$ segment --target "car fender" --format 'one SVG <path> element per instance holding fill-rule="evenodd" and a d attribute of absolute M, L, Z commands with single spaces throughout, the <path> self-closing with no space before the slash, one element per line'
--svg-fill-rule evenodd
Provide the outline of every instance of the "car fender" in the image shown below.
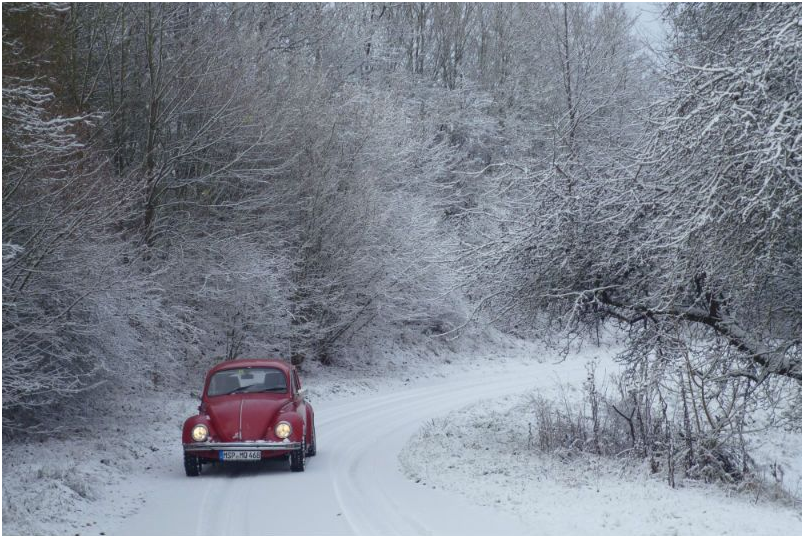
<path fill-rule="evenodd" d="M 312 431 L 315 427 L 314 415 L 314 411 L 312 407 L 309 403 L 305 402 L 306 414 L 306 424 L 311 430 L 311 437 L 312 435 Z"/>
<path fill-rule="evenodd" d="M 210 419 L 208 416 L 199 414 L 186 419 L 183 425 L 182 434 L 182 442 L 185 444 L 196 442 L 192 439 L 191 434 L 192 430 L 196 425 L 201 424 L 205 425 L 208 429 L 209 438 L 215 438 L 217 435 Z"/>
<path fill-rule="evenodd" d="M 293 442 L 300 442 L 305 431 L 305 420 L 296 410 L 288 410 L 279 413 L 276 420 L 270 429 L 269 435 L 276 439 L 274 432 L 275 425 L 283 421 L 287 422 L 291 425 L 292 431 L 289 440 Z"/>

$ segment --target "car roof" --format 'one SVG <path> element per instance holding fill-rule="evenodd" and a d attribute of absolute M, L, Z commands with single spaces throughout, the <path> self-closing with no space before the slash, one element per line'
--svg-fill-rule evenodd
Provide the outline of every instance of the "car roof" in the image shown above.
<path fill-rule="evenodd" d="M 275 367 L 287 373 L 290 369 L 290 364 L 285 361 L 278 359 L 238 359 L 236 360 L 229 360 L 218 364 L 211 369 L 208 374 L 212 374 L 222 370 L 237 368 Z"/>

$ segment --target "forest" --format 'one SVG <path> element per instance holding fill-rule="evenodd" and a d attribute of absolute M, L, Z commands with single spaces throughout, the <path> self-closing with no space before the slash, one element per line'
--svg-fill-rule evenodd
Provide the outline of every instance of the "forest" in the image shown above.
<path fill-rule="evenodd" d="M 596 339 L 603 328 L 620 331 L 627 341 L 617 400 L 593 405 L 589 423 L 598 453 L 609 450 L 599 435 L 599 413 L 617 413 L 618 429 L 644 457 L 664 449 L 692 476 L 736 478 L 748 464 L 741 442 L 748 414 L 764 408 L 774 419 L 801 425 L 802 323 L 802 16 L 800 3 L 687 3 L 666 5 L 661 15 L 669 33 L 664 43 L 646 43 L 635 30 L 635 17 L 623 4 L 549 3 L 250 4 L 208 3 L 4 3 L 2 97 L 2 408 L 4 438 L 55 431 L 82 413 L 81 400 L 101 387 L 182 387 L 218 360 L 244 356 L 283 356 L 304 367 L 315 362 L 337 370 L 350 362 L 363 341 L 409 334 L 436 340 L 458 339 L 482 326 L 561 347 Z M 667 405 L 683 410 L 668 420 Z"/>

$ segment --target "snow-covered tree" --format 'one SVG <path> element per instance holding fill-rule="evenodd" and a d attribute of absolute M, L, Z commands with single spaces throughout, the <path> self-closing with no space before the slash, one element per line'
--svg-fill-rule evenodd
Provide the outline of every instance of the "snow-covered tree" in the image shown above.
<path fill-rule="evenodd" d="M 602 288 L 591 295 L 616 317 L 660 323 L 664 319 L 701 325 L 706 333 L 731 344 L 722 359 L 733 365 L 722 373 L 748 376 L 759 381 L 771 373 L 801 379 L 801 47 L 800 6 L 793 4 L 756 5 L 692 4 L 671 6 L 668 11 L 676 31 L 668 62 L 667 81 L 669 96 L 652 108 L 652 134 L 637 171 L 627 180 L 636 202 L 624 220 L 626 236 L 622 242 L 624 263 L 618 274 L 601 282 Z"/>
<path fill-rule="evenodd" d="M 755 383 L 771 374 L 801 380 L 801 220 L 801 88 L 800 8 L 796 5 L 672 4 L 666 12 L 675 32 L 663 65 L 651 64 L 634 35 L 633 21 L 621 4 L 77 4 L 5 4 L 3 85 L 4 407 L 12 421 L 31 422 L 31 412 L 91 386 L 99 379 L 140 375 L 138 383 L 157 383 L 166 370 L 191 375 L 221 357 L 277 355 L 336 363 L 367 339 L 454 330 L 468 303 L 489 311 L 498 326 L 524 336 L 590 335 L 606 320 L 620 322 L 632 335 L 628 362 L 634 372 L 688 375 L 688 381 L 709 383 L 720 376 Z"/>
<path fill-rule="evenodd" d="M 92 301 L 85 300 L 109 284 L 103 269 L 115 260 L 114 249 L 107 249 L 110 233 L 104 228 L 123 211 L 128 192 L 103 181 L 104 163 L 79 136 L 100 119 L 89 115 L 67 116 L 59 112 L 60 104 L 46 75 L 48 68 L 37 69 L 48 59 L 47 51 L 32 50 L 31 41 L 58 30 L 64 6 L 8 4 L 3 6 L 3 388 L 4 426 L 14 428 L 38 423 L 61 412 L 57 404 L 100 382 L 106 371 L 104 358 L 95 352 L 103 335 L 96 329 L 97 316 Z M 18 31 L 24 26 L 28 33 Z"/>

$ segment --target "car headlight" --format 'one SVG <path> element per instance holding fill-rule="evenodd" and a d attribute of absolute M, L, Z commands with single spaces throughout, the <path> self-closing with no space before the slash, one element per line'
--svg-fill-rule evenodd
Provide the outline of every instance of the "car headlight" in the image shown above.
<path fill-rule="evenodd" d="M 199 424 L 194 426 L 191 433 L 191 436 L 195 442 L 201 442 L 205 441 L 208 437 L 208 429 L 204 424 Z"/>
<path fill-rule="evenodd" d="M 275 428 L 275 433 L 277 437 L 281 439 L 285 439 L 289 437 L 292 431 L 291 425 L 287 422 L 284 421 L 277 424 Z"/>

